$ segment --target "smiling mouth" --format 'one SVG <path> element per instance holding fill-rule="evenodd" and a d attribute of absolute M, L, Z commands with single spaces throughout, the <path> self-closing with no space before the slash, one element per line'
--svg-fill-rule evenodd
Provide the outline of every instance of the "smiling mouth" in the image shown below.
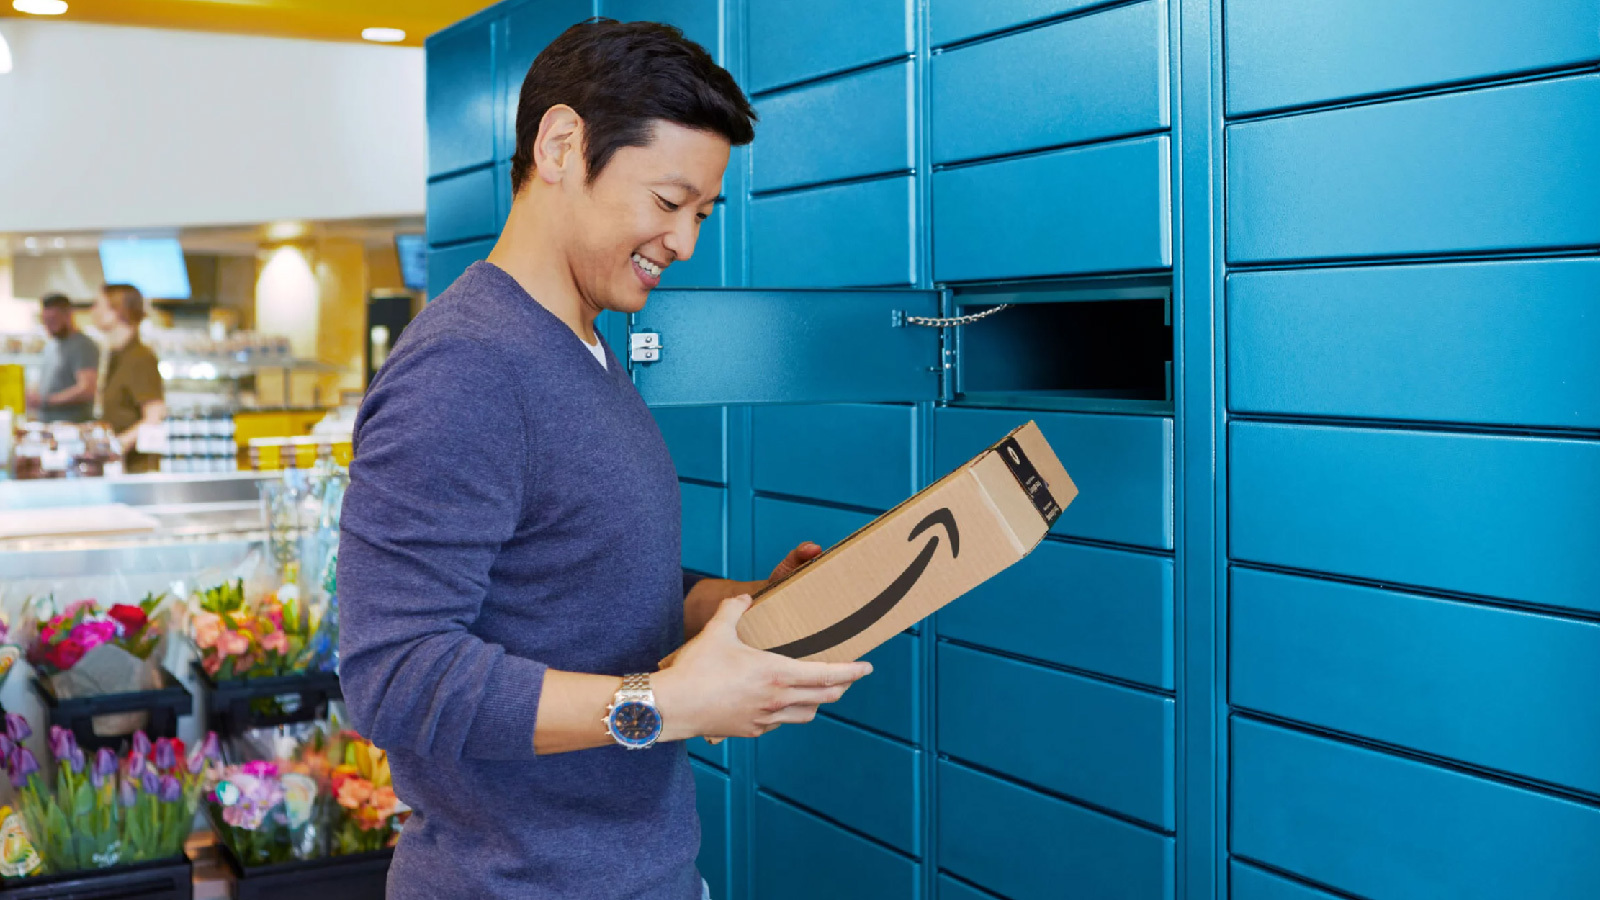
<path fill-rule="evenodd" d="M 631 258 L 632 262 L 642 271 L 653 278 L 659 279 L 667 265 L 657 264 L 637 253 L 633 253 Z"/>

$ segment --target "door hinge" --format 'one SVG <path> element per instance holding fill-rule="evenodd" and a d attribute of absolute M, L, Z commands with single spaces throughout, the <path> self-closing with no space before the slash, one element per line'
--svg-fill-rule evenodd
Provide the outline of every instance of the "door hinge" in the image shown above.
<path fill-rule="evenodd" d="M 652 363 L 659 361 L 662 347 L 659 334 L 654 332 L 636 332 L 630 334 L 630 351 L 629 358 L 631 362 Z"/>

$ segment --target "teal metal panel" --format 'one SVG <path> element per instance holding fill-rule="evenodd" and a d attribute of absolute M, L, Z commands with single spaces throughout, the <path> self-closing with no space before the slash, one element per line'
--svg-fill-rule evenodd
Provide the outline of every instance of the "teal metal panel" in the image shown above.
<path fill-rule="evenodd" d="M 696 805 L 701 828 L 701 845 L 696 864 L 702 876 L 709 886 L 713 897 L 725 898 L 730 896 L 731 875 L 729 871 L 730 783 L 727 776 L 698 765 L 693 765 L 696 793 Z"/>
<path fill-rule="evenodd" d="M 427 204 L 426 227 L 428 243 L 435 245 L 492 237 L 498 234 L 498 208 L 496 172 L 494 166 L 480 170 L 428 183 L 426 199 Z"/>
<path fill-rule="evenodd" d="M 435 176 L 490 162 L 494 157 L 494 114 L 492 42 L 492 22 L 480 19 L 441 32 L 426 40 L 426 96 L 428 175 Z"/>
<path fill-rule="evenodd" d="M 1303 885 L 1280 876 L 1268 873 L 1257 867 L 1235 861 L 1229 864 L 1230 889 L 1229 896 L 1232 900 L 1335 900 L 1334 896 Z"/>
<path fill-rule="evenodd" d="M 567 28 L 593 16 L 593 0 L 539 0 L 539 2 L 510 5 L 505 21 L 504 55 L 501 70 L 502 97 L 499 101 L 503 125 L 499 130 L 500 136 L 497 158 L 510 159 L 517 143 L 515 131 L 520 93 L 529 68 L 541 51 Z"/>
<path fill-rule="evenodd" d="M 725 770 L 730 767 L 730 746 L 728 742 L 724 741 L 716 745 L 712 745 L 702 738 L 695 738 L 686 742 L 689 754 L 698 759 Z"/>
<path fill-rule="evenodd" d="M 1233 411 L 1600 429 L 1600 259 L 1560 259 L 1268 272 L 1232 275 L 1228 283 L 1229 406 Z"/>
<path fill-rule="evenodd" d="M 427 293 L 430 300 L 436 297 L 452 284 L 472 263 L 484 260 L 495 245 L 494 238 L 467 244 L 428 250 Z"/>
<path fill-rule="evenodd" d="M 1544 0 L 1536 5 L 1508 0 L 1306 0 L 1286 5 L 1278 0 L 1228 0 L 1225 16 L 1227 107 L 1235 115 L 1511 75 L 1523 72 L 1574 65 L 1600 59 L 1600 16 L 1592 0 Z"/>
<path fill-rule="evenodd" d="M 820 717 L 809 724 L 784 726 L 757 740 L 755 780 L 762 787 L 913 856 L 920 852 L 918 764 L 919 751 L 831 719 Z"/>
<path fill-rule="evenodd" d="M 749 205 L 750 283 L 764 287 L 823 287 L 909 285 L 915 281 L 913 233 L 915 178 L 904 176 L 753 198 Z"/>
<path fill-rule="evenodd" d="M 1063 543 L 1047 539 L 1028 556 L 937 613 L 941 636 L 1167 690 L 1173 689 L 1174 595 L 1173 560 L 1160 556 Z"/>
<path fill-rule="evenodd" d="M 510 161 L 502 160 L 495 163 L 494 169 L 495 209 L 495 226 L 492 233 L 499 234 L 508 218 L 510 209 L 514 196 L 510 180 Z"/>
<path fill-rule="evenodd" d="M 1230 542 L 1235 559 L 1590 611 L 1600 611 L 1600 516 L 1594 515 L 1600 491 L 1600 443 L 1557 439 L 1408 432 L 1236 422 L 1230 429 Z"/>
<path fill-rule="evenodd" d="M 966 0 L 929 0 L 928 9 L 932 45 L 940 46 L 1059 15 L 1070 14 L 1106 4 L 1109 0 L 988 0 L 981 2 Z"/>
<path fill-rule="evenodd" d="M 938 295 L 931 291 L 785 291 L 731 289 L 655 290 L 645 308 L 630 318 L 633 333 L 656 333 L 661 346 L 660 361 L 632 365 L 634 382 L 643 398 L 653 406 L 934 400 L 938 395 L 939 330 L 895 325 L 895 311 L 921 316 L 936 315 Z"/>
<path fill-rule="evenodd" d="M 748 27 L 748 79 L 747 90 L 758 92 L 910 53 L 913 47 L 910 3 L 905 0 L 819 0 L 801 5 L 787 0 L 745 0 L 744 10 Z"/>
<path fill-rule="evenodd" d="M 841 700 L 823 708 L 827 714 L 886 733 L 909 743 L 918 742 L 917 711 L 921 706 L 923 697 L 921 673 L 921 638 L 902 632 L 862 657 L 873 665 L 873 674 L 851 686 Z"/>
<path fill-rule="evenodd" d="M 1168 127 L 1167 9 L 1165 0 L 1148 0 L 938 54 L 932 58 L 932 152 L 935 163 L 1000 155 L 1044 147 L 1087 142 Z"/>
<path fill-rule="evenodd" d="M 1158 417 L 943 408 L 935 412 L 934 476 L 941 477 L 961 465 L 1023 423 L 1035 420 L 1080 492 L 1052 528 L 1053 534 L 1167 549 L 1172 548 L 1172 420 Z"/>
<path fill-rule="evenodd" d="M 952 763 L 943 762 L 938 765 L 940 867 L 1013 900 L 1057 900 L 1062 897 L 1114 897 L 1123 900 L 1169 900 L 1174 897 L 1173 839 L 1135 825 L 1036 793 Z"/>
<path fill-rule="evenodd" d="M 915 438 L 913 409 L 906 406 L 841 404 L 821 406 L 763 406 L 752 410 L 752 451 L 753 481 L 755 490 L 794 495 L 877 509 L 890 509 L 914 493 L 912 459 Z"/>
<path fill-rule="evenodd" d="M 960 647 L 939 646 L 938 745 L 941 753 L 1167 830 L 1174 829 L 1174 704 L 1167 698 Z"/>
<path fill-rule="evenodd" d="M 1234 705 L 1600 795 L 1600 718 L 1594 715 L 1593 685 L 1600 684 L 1600 623 L 1578 621 L 1238 568 L 1231 577 L 1230 698 Z"/>
<path fill-rule="evenodd" d="M 756 100 L 754 105 L 759 116 L 760 139 L 751 146 L 753 191 L 766 191 L 863 176 L 910 170 L 913 166 L 910 128 L 913 69 L 909 61 L 811 84 Z M 839 141 L 839 128 L 848 122 L 849 140 Z"/>
<path fill-rule="evenodd" d="M 1167 137 L 1154 137 L 937 171 L 933 178 L 934 273 L 937 281 L 964 281 L 1161 269 L 1170 265 L 1170 194 Z"/>
<path fill-rule="evenodd" d="M 725 411 L 719 407 L 655 408 L 652 413 L 667 444 L 679 477 L 722 484 L 727 482 Z"/>
<path fill-rule="evenodd" d="M 684 567 L 698 572 L 727 578 L 728 570 L 725 553 L 724 534 L 726 489 L 687 483 L 680 483 L 683 510 L 682 549 Z"/>
<path fill-rule="evenodd" d="M 1600 140 L 1600 75 L 1588 75 L 1240 124 L 1228 127 L 1228 259 L 1236 263 L 1589 246 L 1600 244 L 1600 170 L 1593 165 L 1593 149 Z"/>
<path fill-rule="evenodd" d="M 1588 900 L 1600 892 L 1600 808 L 1529 791 L 1365 749 L 1238 719 L 1232 726 L 1232 851 L 1353 895 L 1377 899 L 1435 897 L 1456 900 L 1503 900 L 1508 897 L 1537 897 L 1543 900 Z"/>
<path fill-rule="evenodd" d="M 757 497 L 753 501 L 753 541 L 756 571 L 764 577 L 799 544 L 811 540 L 825 548 L 832 546 L 872 521 L 873 515 L 849 510 Z"/>
<path fill-rule="evenodd" d="M 919 867 L 912 861 L 892 851 L 848 833 L 776 799 L 758 794 L 753 799 L 754 897 L 763 900 L 912 900 L 919 896 Z"/>
<path fill-rule="evenodd" d="M 937 900 L 992 900 L 996 895 L 977 889 L 962 883 L 948 876 L 941 875 L 937 880 Z"/>
<path fill-rule="evenodd" d="M 599 15 L 623 21 L 650 21 L 673 25 L 683 31 L 685 37 L 701 46 L 721 64 L 726 65 L 721 49 L 719 18 L 721 3 L 717 0 L 598 0 Z M 713 894 L 720 900 L 723 895 Z"/>

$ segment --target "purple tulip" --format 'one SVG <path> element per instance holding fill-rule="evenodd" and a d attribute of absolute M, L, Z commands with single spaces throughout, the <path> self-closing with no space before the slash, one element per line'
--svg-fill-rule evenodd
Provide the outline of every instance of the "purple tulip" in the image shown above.
<path fill-rule="evenodd" d="M 32 776 L 39 771 L 38 761 L 26 747 L 17 747 L 8 761 L 8 773 L 14 788 L 20 789 L 24 787 Z"/>
<path fill-rule="evenodd" d="M 52 725 L 49 731 L 49 744 L 52 756 L 59 762 L 69 761 L 77 747 L 75 737 L 72 732 L 62 727 Z"/>
<path fill-rule="evenodd" d="M 168 771 L 176 765 L 176 752 L 171 739 L 161 738 L 154 743 L 153 761 L 157 770 Z"/>
<path fill-rule="evenodd" d="M 156 795 L 159 791 L 159 779 L 153 770 L 146 768 L 140 777 L 140 787 L 143 792 L 150 795 Z"/>
<path fill-rule="evenodd" d="M 15 744 L 20 744 L 32 736 L 32 731 L 26 719 L 20 715 L 6 714 L 5 719 L 5 729 L 7 737 Z"/>
<path fill-rule="evenodd" d="M 151 744 L 146 734 L 141 730 L 135 733 L 132 745 L 132 751 L 133 755 L 141 759 L 148 758 L 152 749 Z"/>
<path fill-rule="evenodd" d="M 0 759 L 8 759 L 17 745 L 6 735 L 0 732 Z"/>
<path fill-rule="evenodd" d="M 105 783 L 106 779 L 112 777 L 117 771 L 117 761 L 114 753 L 108 748 L 102 747 L 97 753 L 90 771 L 91 782 L 95 790 L 100 790 Z"/>
<path fill-rule="evenodd" d="M 120 805 L 126 808 L 131 808 L 137 803 L 137 796 L 134 784 L 131 780 L 123 780 L 119 786 L 119 801 Z"/>
<path fill-rule="evenodd" d="M 162 775 L 159 780 L 156 796 L 163 803 L 175 803 L 181 798 L 181 784 L 172 775 Z"/>
<path fill-rule="evenodd" d="M 202 744 L 202 752 L 206 759 L 217 762 L 220 758 L 220 753 L 219 738 L 215 732 L 208 732 Z"/>
<path fill-rule="evenodd" d="M 84 771 L 87 761 L 83 750 L 75 744 L 71 748 L 66 761 L 75 775 L 80 774 Z"/>

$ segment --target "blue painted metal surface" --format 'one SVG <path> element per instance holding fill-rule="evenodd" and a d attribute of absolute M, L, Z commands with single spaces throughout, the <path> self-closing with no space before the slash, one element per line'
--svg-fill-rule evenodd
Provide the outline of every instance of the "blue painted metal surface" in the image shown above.
<path fill-rule="evenodd" d="M 1174 595 L 1173 560 L 1150 554 L 1119 551 L 1047 540 L 1022 560 L 938 613 L 940 636 L 1168 690 L 1173 688 Z"/>
<path fill-rule="evenodd" d="M 937 54 L 932 60 L 933 160 L 939 163 L 1006 154 L 1051 146 L 1087 142 L 1168 127 L 1167 14 L 1166 0 L 1149 0 Z"/>
<path fill-rule="evenodd" d="M 940 876 L 937 880 L 936 897 L 940 900 L 992 900 L 996 895 L 970 886 L 947 876 Z"/>
<path fill-rule="evenodd" d="M 841 700 L 824 708 L 827 714 L 876 730 L 913 744 L 918 740 L 918 712 L 923 700 L 921 669 L 921 638 L 902 632 L 862 657 L 874 666 L 872 675 L 853 684 Z"/>
<path fill-rule="evenodd" d="M 495 241 L 491 239 L 443 248 L 430 249 L 428 254 L 427 293 L 429 299 L 436 297 L 452 284 L 456 278 L 473 263 L 485 259 L 494 246 Z"/>
<path fill-rule="evenodd" d="M 1115 897 L 1130 900 L 1165 900 L 1174 896 L 1173 841 L 1144 828 L 1028 790 L 953 763 L 939 764 L 939 836 L 942 868 L 1014 900 L 1058 900 L 1068 885 L 1073 892 L 1086 897 Z"/>
<path fill-rule="evenodd" d="M 1593 715 L 1593 685 L 1600 684 L 1600 623 L 1584 622 L 1239 568 L 1232 574 L 1230 696 L 1233 705 L 1600 795 L 1600 717 Z"/>
<path fill-rule="evenodd" d="M 756 781 L 761 787 L 914 856 L 920 851 L 920 829 L 916 827 L 919 805 L 916 771 L 919 751 L 831 719 L 821 717 L 803 727 L 783 727 L 756 740 Z"/>
<path fill-rule="evenodd" d="M 929 4 L 929 20 L 933 46 L 941 46 L 1060 15 L 1080 12 L 1107 4 L 1108 0 L 989 0 L 985 2 L 963 2 L 959 0 L 932 0 Z"/>
<path fill-rule="evenodd" d="M 748 28 L 748 90 L 758 92 L 910 53 L 913 47 L 910 7 L 906 0 L 819 0 L 801 5 L 785 0 L 745 0 L 744 5 Z M 847 20 L 849 28 L 838 27 Z"/>
<path fill-rule="evenodd" d="M 1079 490 L 1079 495 L 1052 527 L 1054 534 L 1167 549 L 1172 546 L 1172 448 L 1171 421 L 1160 417 L 1031 412 L 948 408 L 935 412 L 935 474 L 942 477 L 1030 418 L 1037 423 Z"/>
<path fill-rule="evenodd" d="M 753 831 L 754 859 L 753 896 L 766 900 L 816 900 L 822 898 L 845 900 L 915 900 L 918 896 L 919 866 L 902 855 L 844 831 L 816 817 L 769 796 L 757 795 L 754 799 Z"/>
<path fill-rule="evenodd" d="M 1229 406 L 1234 411 L 1600 429 L 1600 263 L 1598 259 L 1563 259 L 1280 271 L 1232 275 L 1228 285 Z"/>
<path fill-rule="evenodd" d="M 703 47 L 721 64 L 727 65 L 721 53 L 720 0 L 598 0 L 599 15 L 623 21 L 653 21 L 672 25 L 681 29 L 685 37 Z"/>
<path fill-rule="evenodd" d="M 492 166 L 484 169 L 432 182 L 427 185 L 428 215 L 426 221 L 427 238 L 431 246 L 493 237 L 499 233 L 496 171 Z"/>
<path fill-rule="evenodd" d="M 678 407 L 653 409 L 652 413 L 665 439 L 680 477 L 722 484 L 727 482 L 725 411 L 719 407 Z"/>
<path fill-rule="evenodd" d="M 753 543 L 756 569 L 764 577 L 792 550 L 802 542 L 812 541 L 827 549 L 871 521 L 875 517 L 867 513 L 759 497 L 753 500 Z"/>
<path fill-rule="evenodd" d="M 1229 867 L 1231 885 L 1230 900 L 1334 900 L 1334 896 L 1245 863 L 1233 862 Z"/>
<path fill-rule="evenodd" d="M 662 348 L 659 362 L 634 365 L 633 378 L 640 393 L 652 406 L 931 400 L 938 395 L 938 330 L 895 325 L 894 311 L 920 316 L 937 315 L 937 294 L 929 291 L 832 291 L 792 292 L 736 289 L 655 291 L 644 309 L 632 316 L 631 331 L 657 333 Z"/>
<path fill-rule="evenodd" d="M 1600 857 L 1591 851 L 1600 844 L 1600 808 L 1529 791 L 1365 749 L 1238 719 L 1233 724 L 1232 851 L 1357 896 L 1376 898 L 1448 897 L 1452 900 L 1503 900 L 1507 897 L 1537 897 L 1549 900 L 1586 900 L 1600 894 Z"/>
<path fill-rule="evenodd" d="M 912 225 L 914 178 L 904 176 L 753 198 L 750 203 L 750 283 L 762 287 L 829 287 L 907 285 L 913 283 L 915 259 Z M 827 267 L 814 265 L 816 259 L 827 259 Z"/>
<path fill-rule="evenodd" d="M 684 522 L 682 533 L 684 568 L 725 578 L 728 572 L 725 551 L 725 523 L 727 495 L 726 489 L 682 482 L 680 488 Z"/>
<path fill-rule="evenodd" d="M 508 4 L 504 24 L 503 55 L 500 65 L 501 72 L 499 105 L 501 120 L 496 158 L 509 159 L 515 150 L 517 113 L 520 94 L 528 69 L 541 51 L 567 28 L 594 15 L 593 0 L 540 0 L 534 3 Z"/>
<path fill-rule="evenodd" d="M 1594 500 L 1600 496 L 1600 442 L 1247 423 L 1231 426 L 1231 552 L 1236 559 L 1595 612 L 1600 607 L 1600 518 Z"/>
<path fill-rule="evenodd" d="M 938 744 L 942 753 L 1166 830 L 1174 828 L 1174 712 L 1172 699 L 959 647 L 943 644 L 939 649 Z"/>
<path fill-rule="evenodd" d="M 1125 142 L 1058 151 L 1036 156 L 937 171 L 933 178 L 934 272 L 938 281 L 965 281 L 1160 269 L 1170 265 L 1170 194 L 1167 137 L 1154 137 Z"/>
<path fill-rule="evenodd" d="M 911 133 L 912 64 L 908 61 L 815 83 L 765 97 L 755 102 L 760 139 L 752 145 L 752 190 L 767 191 L 870 175 L 909 170 L 913 167 Z M 838 141 L 841 123 L 851 122 L 849 141 Z"/>
<path fill-rule="evenodd" d="M 493 158 L 494 117 L 492 29 L 489 21 L 475 21 L 466 25 L 433 36 L 426 41 L 426 106 L 428 121 L 428 175 L 439 175 L 490 162 Z"/>
<path fill-rule="evenodd" d="M 1228 0 L 1226 17 L 1228 113 L 1236 115 L 1575 65 L 1600 58 L 1600 19 L 1592 0 L 1548 0 L 1532 5 L 1511 0 L 1304 0 L 1287 5 L 1277 0 Z"/>
<path fill-rule="evenodd" d="M 1592 163 L 1594 146 L 1600 142 L 1600 75 L 1588 75 L 1233 125 L 1228 128 L 1228 259 L 1234 263 L 1558 248 L 1600 245 L 1600 172 Z"/>
<path fill-rule="evenodd" d="M 752 409 L 752 459 L 754 487 L 759 491 L 786 494 L 882 510 L 890 509 L 914 493 L 912 466 L 915 439 L 913 410 L 906 406 L 838 404 L 821 406 L 771 406 Z"/>
<path fill-rule="evenodd" d="M 689 753 L 696 758 L 724 770 L 729 769 L 731 764 L 730 753 L 730 745 L 726 740 L 714 746 L 702 738 L 696 738 L 687 742 L 687 748 Z"/>
<path fill-rule="evenodd" d="M 701 849 L 696 862 L 702 877 L 710 887 L 713 897 L 728 897 L 730 884 L 729 861 L 728 825 L 731 787 L 727 776 L 698 765 L 693 765 L 697 809 L 701 825 Z"/>

